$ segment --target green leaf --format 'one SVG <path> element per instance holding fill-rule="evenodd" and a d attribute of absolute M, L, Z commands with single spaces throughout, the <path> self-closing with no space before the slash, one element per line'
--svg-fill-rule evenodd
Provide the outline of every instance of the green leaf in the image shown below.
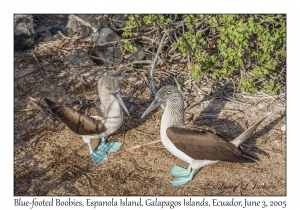
<path fill-rule="evenodd" d="M 216 25 L 218 23 L 216 17 L 213 17 L 212 20 Z"/>
<path fill-rule="evenodd" d="M 227 67 L 228 65 L 228 61 L 226 60 L 224 60 L 223 67 Z"/>
<path fill-rule="evenodd" d="M 177 79 L 177 82 L 182 85 L 184 83 L 184 79 L 180 77 Z"/>
<path fill-rule="evenodd" d="M 212 75 L 212 79 L 214 79 L 215 81 L 217 74 L 215 71 Z"/>

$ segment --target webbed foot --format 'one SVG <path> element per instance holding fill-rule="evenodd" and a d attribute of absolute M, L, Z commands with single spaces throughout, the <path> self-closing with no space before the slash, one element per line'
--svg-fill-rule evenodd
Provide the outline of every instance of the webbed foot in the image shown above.
<path fill-rule="evenodd" d="M 107 152 L 105 153 L 111 152 L 115 152 L 119 150 L 123 143 L 119 142 L 112 142 L 106 143 L 104 138 L 102 136 L 102 141 L 100 145 L 98 146 L 97 150 L 101 152 Z"/>
<path fill-rule="evenodd" d="M 171 170 L 170 173 L 171 175 L 179 177 L 177 176 L 189 176 L 191 172 L 191 166 L 188 167 L 188 169 L 183 168 L 179 166 L 175 165 Z"/>
<path fill-rule="evenodd" d="M 188 165 L 190 166 L 186 169 L 179 166 L 175 166 L 171 169 L 170 173 L 174 176 L 178 176 L 177 178 L 172 181 L 171 182 L 173 186 L 178 186 L 183 185 L 187 183 L 192 180 L 195 172 L 195 169 L 192 169 L 191 165 Z"/>
<path fill-rule="evenodd" d="M 90 154 L 94 162 L 98 163 L 108 159 L 107 153 L 105 152 L 100 151 L 96 150 L 93 150 L 90 144 L 88 144 L 90 152 Z"/>
<path fill-rule="evenodd" d="M 106 143 L 99 145 L 100 146 L 96 149 L 99 151 L 108 153 L 106 152 L 115 152 L 119 150 L 123 143 L 119 142 L 108 142 L 110 143 Z"/>

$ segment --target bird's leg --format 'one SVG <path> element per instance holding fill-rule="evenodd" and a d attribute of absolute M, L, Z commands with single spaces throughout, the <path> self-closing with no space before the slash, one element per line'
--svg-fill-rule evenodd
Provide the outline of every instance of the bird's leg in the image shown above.
<path fill-rule="evenodd" d="M 100 138 L 102 139 L 102 141 L 97 150 L 100 151 L 108 153 L 109 152 L 117 152 L 115 151 L 119 150 L 123 143 L 119 142 L 113 142 L 105 143 L 105 141 L 104 137 Z"/>
<path fill-rule="evenodd" d="M 103 136 L 101 139 L 101 143 L 98 148 L 101 147 L 103 147 L 105 144 L 105 140 Z"/>
<path fill-rule="evenodd" d="M 192 169 L 189 175 L 187 176 L 180 176 L 174 180 L 172 181 L 171 182 L 173 186 L 179 186 L 187 183 L 192 180 L 195 170 L 196 169 Z"/>
<path fill-rule="evenodd" d="M 179 177 L 177 176 L 189 176 L 191 172 L 191 165 L 188 165 L 190 166 L 186 169 L 176 165 L 171 169 L 170 173 L 171 175 Z"/>
<path fill-rule="evenodd" d="M 86 143 L 88 144 L 90 153 L 92 158 L 94 162 L 99 163 L 97 162 L 101 162 L 107 159 L 108 159 L 107 154 L 104 152 L 97 150 L 93 150 L 90 143 Z"/>

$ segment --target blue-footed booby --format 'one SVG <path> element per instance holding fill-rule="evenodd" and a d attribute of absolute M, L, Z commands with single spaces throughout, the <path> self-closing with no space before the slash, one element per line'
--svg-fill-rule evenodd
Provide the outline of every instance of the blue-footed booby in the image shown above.
<path fill-rule="evenodd" d="M 73 131 L 81 136 L 84 142 L 88 144 L 91 156 L 94 162 L 100 162 L 106 160 L 108 152 L 115 152 L 122 146 L 122 142 L 114 142 L 106 143 L 104 138 L 118 130 L 123 122 L 123 114 L 122 107 L 129 116 L 129 113 L 120 95 L 120 87 L 118 82 L 114 77 L 108 76 L 103 76 L 98 82 L 98 91 L 100 98 L 101 104 L 98 105 L 89 100 L 85 100 L 70 104 L 59 105 L 46 98 L 45 99 L 46 104 L 35 99 L 30 98 L 38 102 L 41 107 L 49 110 Z M 91 139 L 101 138 L 103 140 L 96 150 L 93 150 L 91 144 Z"/>
<path fill-rule="evenodd" d="M 178 158 L 190 164 L 187 169 L 175 165 L 170 171 L 171 175 L 177 177 L 175 180 L 171 181 L 172 185 L 177 186 L 185 184 L 192 180 L 195 170 L 199 169 L 205 166 L 219 161 L 242 162 L 254 162 L 255 157 L 243 151 L 240 147 L 241 144 L 251 136 L 258 126 L 268 115 L 267 115 L 251 126 L 240 135 L 233 140 L 229 140 L 220 133 L 213 129 L 208 127 L 202 127 L 191 125 L 186 125 L 184 122 L 184 99 L 182 93 L 176 88 L 172 86 L 163 86 L 157 93 L 154 100 L 144 113 L 143 112 L 142 118 L 160 105 L 166 105 L 161 119 L 160 132 L 161 139 L 163 144 L 167 150 Z"/>

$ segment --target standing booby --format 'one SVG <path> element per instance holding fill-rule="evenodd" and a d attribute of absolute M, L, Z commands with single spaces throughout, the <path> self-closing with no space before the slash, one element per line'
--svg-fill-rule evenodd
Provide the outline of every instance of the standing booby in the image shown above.
<path fill-rule="evenodd" d="M 80 135 L 84 142 L 88 144 L 91 156 L 94 162 L 100 162 L 106 160 L 108 152 L 115 152 L 122 146 L 122 142 L 117 142 L 105 143 L 105 138 L 119 129 L 123 121 L 123 116 L 122 107 L 129 116 L 129 113 L 120 95 L 120 87 L 118 82 L 114 77 L 108 76 L 103 76 L 98 82 L 98 91 L 101 103 L 100 107 L 88 100 L 80 101 L 79 107 L 72 104 L 59 105 L 46 98 L 45 99 L 46 104 L 42 103 L 32 98 L 30 98 L 38 102 L 41 107 L 48 109 L 74 132 Z M 103 140 L 96 150 L 93 150 L 91 146 L 91 139 L 95 139 L 100 138 Z"/>
<path fill-rule="evenodd" d="M 208 127 L 201 127 L 184 124 L 184 99 L 182 93 L 176 88 L 172 86 L 164 86 L 158 91 L 154 100 L 144 113 L 143 112 L 142 118 L 160 105 L 166 105 L 161 120 L 160 135 L 163 144 L 167 150 L 178 158 L 190 164 L 187 169 L 175 165 L 170 171 L 171 175 L 178 177 L 170 183 L 175 186 L 183 185 L 192 180 L 195 170 L 199 169 L 204 166 L 220 161 L 241 162 L 253 162 L 256 158 L 245 152 L 239 147 L 243 142 L 249 138 L 259 125 L 268 115 L 264 117 L 254 124 L 235 139 L 231 141 L 213 129 Z"/>

